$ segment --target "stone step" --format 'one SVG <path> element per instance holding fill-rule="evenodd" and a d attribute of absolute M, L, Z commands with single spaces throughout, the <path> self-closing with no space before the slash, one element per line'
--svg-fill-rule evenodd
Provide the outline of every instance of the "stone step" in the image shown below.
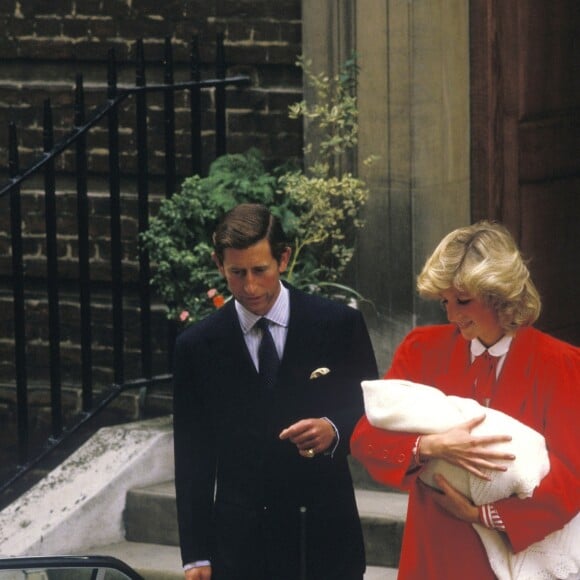
<path fill-rule="evenodd" d="M 407 506 L 407 495 L 398 492 L 356 489 L 356 497 L 364 533 L 367 562 L 370 566 L 397 567 Z M 131 542 L 178 546 L 178 534 L 176 522 L 175 490 L 173 480 L 155 485 L 131 489 L 127 495 L 124 517 L 126 539 Z"/>
<path fill-rule="evenodd" d="M 112 556 L 122 560 L 142 575 L 145 580 L 183 580 L 183 573 L 181 569 L 179 549 L 177 546 L 171 546 L 127 541 L 95 548 L 84 553 Z M 368 566 L 363 580 L 396 580 L 397 570 L 392 568 Z"/>
<path fill-rule="evenodd" d="M 395 489 L 389 488 L 384 485 L 377 482 L 372 479 L 362 464 L 356 459 L 350 456 L 348 458 L 351 475 L 355 488 L 362 489 L 369 489 L 379 491 L 396 491 Z"/>
<path fill-rule="evenodd" d="M 393 492 L 355 489 L 356 498 L 362 525 L 365 544 L 366 557 L 368 565 L 388 567 L 394 567 L 398 566 L 407 507 L 408 499 L 407 495 L 397 492 Z"/>

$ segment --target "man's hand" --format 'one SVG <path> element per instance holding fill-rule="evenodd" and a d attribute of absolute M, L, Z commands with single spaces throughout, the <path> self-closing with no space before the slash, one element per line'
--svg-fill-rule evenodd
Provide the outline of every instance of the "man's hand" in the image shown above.
<path fill-rule="evenodd" d="M 479 516 L 479 510 L 469 499 L 452 487 L 446 479 L 441 474 L 435 474 L 434 479 L 441 491 L 430 488 L 423 484 L 435 502 L 443 509 L 456 518 L 471 523 L 480 523 Z"/>
<path fill-rule="evenodd" d="M 191 568 L 185 572 L 185 580 L 211 580 L 212 570 L 211 566 L 201 566 L 199 567 Z"/>
<path fill-rule="evenodd" d="M 481 469 L 489 469 L 499 471 L 505 471 L 508 467 L 495 461 L 500 460 L 512 460 L 516 458 L 513 454 L 495 450 L 490 450 L 489 446 L 499 443 L 509 442 L 512 438 L 508 435 L 486 436 L 475 436 L 470 433 L 474 428 L 485 420 L 485 415 L 459 425 L 443 433 L 425 435 L 421 436 L 419 451 L 421 460 L 434 458 L 443 459 L 450 463 L 463 468 L 481 479 L 490 480 L 489 476 L 484 473 Z"/>
<path fill-rule="evenodd" d="M 316 454 L 323 453 L 328 450 L 335 440 L 336 434 L 334 428 L 330 422 L 323 418 L 312 418 L 301 420 L 291 425 L 282 431 L 279 435 L 280 440 L 289 440 L 296 445 L 300 454 L 304 457 L 309 457 L 307 450 L 312 450 Z"/>

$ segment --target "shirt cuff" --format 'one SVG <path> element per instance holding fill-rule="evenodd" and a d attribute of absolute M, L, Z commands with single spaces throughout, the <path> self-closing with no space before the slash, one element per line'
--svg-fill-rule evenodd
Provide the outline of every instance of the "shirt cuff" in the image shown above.
<path fill-rule="evenodd" d="M 479 506 L 479 518 L 482 525 L 489 529 L 493 529 L 501 531 L 505 531 L 505 525 L 496 508 L 492 503 Z"/>
<path fill-rule="evenodd" d="M 338 446 L 340 441 L 340 438 L 338 430 L 334 423 L 327 417 L 322 417 L 322 419 L 326 420 L 333 428 L 334 429 L 336 441 L 335 444 L 324 453 L 326 455 L 330 455 L 332 458 Z"/>
<path fill-rule="evenodd" d="M 183 570 L 184 572 L 194 568 L 196 568 L 204 566 L 211 566 L 211 564 L 209 560 L 200 560 L 194 562 L 188 563 L 183 566 Z"/>

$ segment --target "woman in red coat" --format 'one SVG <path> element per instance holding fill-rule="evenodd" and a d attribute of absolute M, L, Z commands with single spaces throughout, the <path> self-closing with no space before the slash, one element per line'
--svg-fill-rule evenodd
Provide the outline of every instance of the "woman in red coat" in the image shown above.
<path fill-rule="evenodd" d="M 351 437 L 351 452 L 377 481 L 409 491 L 409 504 L 399 567 L 400 580 L 488 580 L 496 578 L 472 522 L 499 530 L 514 552 L 519 552 L 567 524 L 580 511 L 580 349 L 532 328 L 540 312 L 540 299 L 513 238 L 503 226 L 484 222 L 450 232 L 440 243 L 418 277 L 418 291 L 423 298 L 441 300 L 450 324 L 415 328 L 398 348 L 385 378 L 404 379 L 437 387 L 448 395 L 474 398 L 483 405 L 505 412 L 545 436 L 551 468 L 530 499 L 509 498 L 478 507 L 454 489 L 442 476 L 437 479 L 439 492 L 422 483 L 417 476 L 423 464 L 436 457 L 461 467 L 486 480 L 485 469 L 509 469 L 510 455 L 494 444 L 509 441 L 507 434 L 478 437 L 470 433 L 484 416 L 442 433 L 423 435 L 375 429 L 363 416 Z M 478 370 L 486 358 L 493 374 L 489 381 Z M 580 578 L 578 569 L 567 578 Z"/>

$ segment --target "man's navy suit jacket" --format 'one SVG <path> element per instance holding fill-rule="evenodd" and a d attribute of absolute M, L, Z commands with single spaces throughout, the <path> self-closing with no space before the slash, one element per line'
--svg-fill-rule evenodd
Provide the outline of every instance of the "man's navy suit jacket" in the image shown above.
<path fill-rule="evenodd" d="M 206 319 L 188 328 L 178 336 L 175 352 L 174 379 L 174 422 L 177 500 L 181 550 L 184 563 L 209 558 L 215 567 L 224 550 L 224 543 L 239 543 L 243 552 L 239 557 L 254 558 L 251 541 L 261 534 L 260 545 L 281 560 L 288 559 L 287 566 L 294 566 L 292 547 L 288 553 L 278 550 L 277 530 L 292 522 L 284 533 L 294 534 L 300 507 L 306 507 L 309 552 L 308 559 L 314 570 L 328 560 L 344 557 L 351 560 L 354 568 L 364 569 L 364 550 L 347 458 L 352 430 L 364 411 L 360 381 L 378 377 L 376 361 L 362 314 L 353 308 L 302 292 L 290 286 L 290 315 L 287 338 L 275 388 L 265 392 L 260 386 L 257 372 L 249 354 L 232 300 Z M 340 435 L 336 452 L 309 459 L 300 456 L 295 445 L 278 437 L 282 430 L 300 419 L 326 417 L 334 423 Z M 320 368 L 329 369 L 329 374 L 311 379 L 312 372 Z M 283 543 L 297 545 L 290 536 Z"/>

